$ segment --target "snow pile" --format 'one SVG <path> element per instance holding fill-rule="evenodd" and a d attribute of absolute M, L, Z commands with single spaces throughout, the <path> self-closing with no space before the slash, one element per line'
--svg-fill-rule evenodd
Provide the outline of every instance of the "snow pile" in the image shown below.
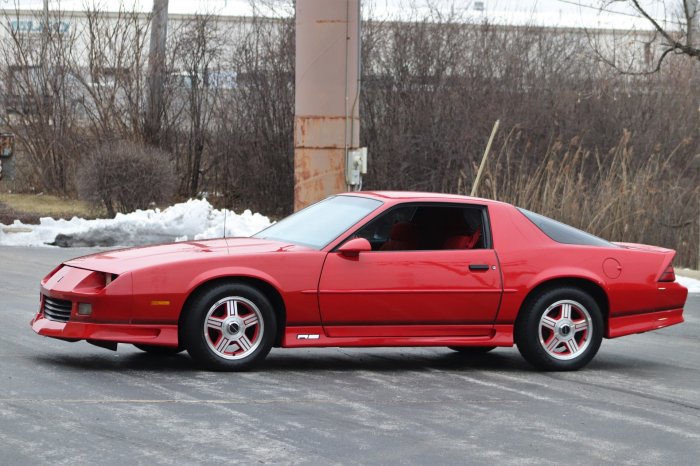
<path fill-rule="evenodd" d="M 127 214 L 117 214 L 114 219 L 87 220 L 75 217 L 70 220 L 48 218 L 40 218 L 40 225 L 30 225 L 16 221 L 11 225 L 0 224 L 0 245 L 33 246 L 130 246 L 161 242 L 196 240 L 221 237 L 224 235 L 224 217 L 226 217 L 226 236 L 249 236 L 268 226 L 271 222 L 267 217 L 247 210 L 240 214 L 234 212 L 214 209 L 207 200 L 190 200 L 162 210 L 158 209 L 140 210 Z"/>
<path fill-rule="evenodd" d="M 700 293 L 700 280 L 688 277 L 676 275 L 676 281 L 687 288 L 689 293 Z"/>

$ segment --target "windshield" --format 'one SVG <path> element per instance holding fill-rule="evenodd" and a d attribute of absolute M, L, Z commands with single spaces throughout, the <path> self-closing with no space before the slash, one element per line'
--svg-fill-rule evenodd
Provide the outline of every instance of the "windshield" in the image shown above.
<path fill-rule="evenodd" d="M 539 214 L 537 214 L 522 208 L 518 208 L 526 217 L 548 236 L 555 241 L 566 244 L 597 246 L 608 247 L 618 247 L 613 244 L 605 240 L 575 228 Z"/>
<path fill-rule="evenodd" d="M 382 201 L 354 196 L 334 196 L 312 205 L 274 224 L 253 236 L 257 238 L 270 239 L 304 245 L 317 249 L 321 249 L 370 213 L 382 205 Z"/>

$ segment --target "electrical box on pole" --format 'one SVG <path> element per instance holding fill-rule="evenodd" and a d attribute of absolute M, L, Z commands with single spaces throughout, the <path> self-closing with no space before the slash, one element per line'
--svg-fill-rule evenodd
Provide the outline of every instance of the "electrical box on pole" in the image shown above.
<path fill-rule="evenodd" d="M 345 174 L 346 172 L 346 184 L 353 189 L 359 189 L 362 184 L 362 175 L 367 174 L 367 148 L 365 147 L 355 149 L 347 151 Z"/>

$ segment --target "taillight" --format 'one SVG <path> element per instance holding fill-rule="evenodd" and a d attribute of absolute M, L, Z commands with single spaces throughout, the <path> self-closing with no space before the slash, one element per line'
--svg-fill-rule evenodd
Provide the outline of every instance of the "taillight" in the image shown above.
<path fill-rule="evenodd" d="M 672 265 L 669 265 L 661 275 L 658 281 L 661 282 L 674 282 L 676 278 L 674 269 Z"/>

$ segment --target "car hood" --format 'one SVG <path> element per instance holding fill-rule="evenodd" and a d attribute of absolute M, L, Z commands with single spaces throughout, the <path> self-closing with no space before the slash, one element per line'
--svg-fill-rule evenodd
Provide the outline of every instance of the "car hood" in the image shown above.
<path fill-rule="evenodd" d="M 172 262 L 203 259 L 218 256 L 260 254 L 275 252 L 289 252 L 297 250 L 311 250 L 303 246 L 277 241 L 254 238 L 227 238 L 221 239 L 181 242 L 108 251 L 71 259 L 63 264 L 73 267 L 115 274 L 120 274 L 138 269 L 156 266 Z"/>

